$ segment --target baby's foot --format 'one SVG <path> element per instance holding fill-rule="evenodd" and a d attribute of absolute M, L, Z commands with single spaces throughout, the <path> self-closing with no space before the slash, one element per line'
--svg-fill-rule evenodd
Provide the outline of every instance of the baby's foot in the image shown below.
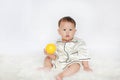
<path fill-rule="evenodd" d="M 92 71 L 92 69 L 88 67 L 84 68 L 85 71 Z"/>
<path fill-rule="evenodd" d="M 59 75 L 58 77 L 57 75 L 56 80 L 62 80 L 62 79 Z"/>

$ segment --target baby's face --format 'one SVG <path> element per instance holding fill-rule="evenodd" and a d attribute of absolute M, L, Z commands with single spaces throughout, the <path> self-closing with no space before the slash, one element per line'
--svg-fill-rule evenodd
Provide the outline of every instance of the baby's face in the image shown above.
<path fill-rule="evenodd" d="M 70 22 L 64 21 L 65 22 L 61 22 L 59 27 L 58 31 L 61 36 L 63 41 L 66 42 L 71 41 L 73 38 L 76 31 L 74 24 Z"/>

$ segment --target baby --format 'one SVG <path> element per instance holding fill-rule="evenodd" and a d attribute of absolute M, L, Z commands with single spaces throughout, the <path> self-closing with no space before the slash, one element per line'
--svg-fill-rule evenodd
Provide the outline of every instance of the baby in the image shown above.
<path fill-rule="evenodd" d="M 49 53 L 48 55 L 46 51 L 44 51 L 46 55 L 46 57 L 44 61 L 44 67 L 48 69 L 55 68 L 60 68 L 62 69 L 62 73 L 61 71 L 56 77 L 56 80 L 63 80 L 63 78 L 74 74 L 78 72 L 80 68 L 83 66 L 83 69 L 86 71 L 92 71 L 92 70 L 89 66 L 88 62 L 90 58 L 89 58 L 86 47 L 85 42 L 83 40 L 76 37 L 74 37 L 76 30 L 76 24 L 75 20 L 68 16 L 61 18 L 58 23 L 58 32 L 61 37 L 61 38 L 56 41 L 57 50 L 56 50 L 55 54 L 50 55 Z M 81 65 L 82 63 L 82 66 Z"/>

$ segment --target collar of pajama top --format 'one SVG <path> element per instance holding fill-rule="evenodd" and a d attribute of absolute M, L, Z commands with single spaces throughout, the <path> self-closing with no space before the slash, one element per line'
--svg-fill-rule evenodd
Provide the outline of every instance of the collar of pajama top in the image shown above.
<path fill-rule="evenodd" d="M 69 42 L 76 42 L 80 39 L 76 37 L 75 37 Z M 68 42 L 62 42 L 62 39 L 58 39 L 57 42 L 57 43 L 61 42 L 64 43 L 70 43 Z"/>

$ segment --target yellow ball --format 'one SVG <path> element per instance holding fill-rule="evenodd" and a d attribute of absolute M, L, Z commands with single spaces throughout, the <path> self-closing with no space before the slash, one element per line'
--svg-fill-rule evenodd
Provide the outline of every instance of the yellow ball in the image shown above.
<path fill-rule="evenodd" d="M 52 43 L 48 44 L 47 44 L 45 49 L 48 54 L 54 54 L 56 50 L 56 45 Z"/>

